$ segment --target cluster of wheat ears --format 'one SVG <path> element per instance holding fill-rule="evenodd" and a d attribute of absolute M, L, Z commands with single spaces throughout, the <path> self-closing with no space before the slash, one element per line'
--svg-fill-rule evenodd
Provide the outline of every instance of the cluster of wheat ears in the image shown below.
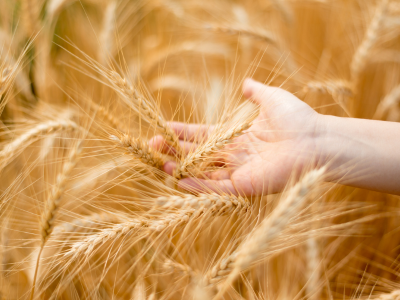
<path fill-rule="evenodd" d="M 325 182 L 326 168 L 308 169 L 298 180 L 292 179 L 282 193 L 253 197 L 237 196 L 225 193 L 186 191 L 178 187 L 179 180 L 186 177 L 205 178 L 216 169 L 229 168 L 218 162 L 220 154 L 229 154 L 230 149 L 249 147 L 235 138 L 251 129 L 259 107 L 246 101 L 241 93 L 241 85 L 246 76 L 288 90 L 322 114 L 394 121 L 400 121 L 400 2 L 396 0 L 217 0 L 0 0 L 0 171 L 0 299 L 7 299 L 317 299 L 400 299 L 399 259 L 400 251 L 400 197 Z M 210 136 L 195 134 L 196 147 L 187 148 L 185 132 L 178 133 L 171 128 L 169 121 L 204 124 Z M 175 150 L 167 155 L 152 147 L 148 141 L 159 134 Z M 178 162 L 172 177 L 163 170 L 165 161 Z"/>

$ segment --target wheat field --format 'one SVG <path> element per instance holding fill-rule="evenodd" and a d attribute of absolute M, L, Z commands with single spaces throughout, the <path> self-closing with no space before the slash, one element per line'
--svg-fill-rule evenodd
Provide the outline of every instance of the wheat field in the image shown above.
<path fill-rule="evenodd" d="M 327 167 L 307 168 L 297 181 L 296 171 L 282 192 L 249 197 L 235 195 L 213 188 L 203 194 L 177 185 L 180 179 L 190 177 L 201 179 L 222 168 L 219 155 L 229 155 L 230 148 L 243 149 L 249 146 L 237 138 L 251 129 L 260 108 L 244 98 L 242 91 L 243 80 L 250 78 L 291 92 L 321 114 L 398 122 L 400 117 L 400 0 L 126 0 L 0 0 L 0 170 L 0 268 L 0 299 L 163 299 L 250 299 L 400 299 L 399 258 L 400 252 L 400 197 L 326 182 Z M 191 137 L 173 130 L 171 121 L 201 124 L 207 136 L 198 131 Z M 166 153 L 151 145 L 160 135 L 173 150 Z M 172 174 L 165 172 L 164 165 L 172 160 L 177 165 Z M 186 146 L 189 139 L 196 141 L 198 148 Z"/>

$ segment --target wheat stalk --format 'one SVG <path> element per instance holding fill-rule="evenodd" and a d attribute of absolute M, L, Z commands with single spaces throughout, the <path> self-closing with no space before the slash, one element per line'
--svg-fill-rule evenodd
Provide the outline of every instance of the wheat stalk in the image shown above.
<path fill-rule="evenodd" d="M 367 29 L 366 33 L 363 40 L 356 50 L 351 62 L 351 79 L 354 86 L 358 86 L 359 77 L 361 73 L 365 68 L 366 60 L 369 54 L 371 49 L 379 38 L 379 32 L 384 22 L 390 0 L 381 0 L 376 10 L 373 18 Z"/>
<path fill-rule="evenodd" d="M 127 134 L 124 134 L 119 137 L 111 134 L 110 139 L 118 143 L 118 146 L 128 151 L 128 153 L 145 164 L 156 168 L 161 169 L 164 164 L 164 162 L 161 156 L 140 139 L 132 137 Z"/>
<path fill-rule="evenodd" d="M 190 174 L 190 169 L 192 169 L 201 163 L 204 164 L 210 159 L 210 155 L 223 148 L 227 144 L 232 142 L 234 138 L 244 134 L 244 131 L 251 127 L 252 123 L 247 121 L 240 124 L 236 125 L 229 129 L 224 132 L 222 129 L 215 132 L 212 136 L 208 138 L 206 142 L 198 147 L 194 152 L 186 156 L 182 162 L 177 165 L 174 176 L 179 179 Z"/>
<path fill-rule="evenodd" d="M 75 130 L 79 128 L 74 122 L 66 120 L 60 120 L 58 121 L 49 121 L 41 123 L 37 125 L 23 134 L 18 137 L 4 147 L 4 149 L 0 153 L 1 165 L 4 166 L 14 155 L 20 151 L 25 148 L 36 139 L 42 135 L 48 134 L 54 131 L 61 130 L 67 130 L 71 129 Z"/>
<path fill-rule="evenodd" d="M 262 254 L 268 247 L 272 241 L 276 239 L 285 227 L 298 212 L 308 198 L 307 195 L 311 189 L 315 187 L 321 180 L 325 172 L 325 167 L 308 173 L 293 187 L 288 191 L 288 195 L 281 201 L 271 214 L 271 215 L 264 219 L 260 226 L 253 230 L 242 244 L 230 255 L 222 259 L 211 271 L 208 278 L 211 284 L 218 282 L 224 277 L 229 275 L 225 283 L 225 287 L 235 280 L 239 273 L 252 265 Z"/>
<path fill-rule="evenodd" d="M 308 281 L 306 287 L 306 293 L 310 300 L 316 300 L 321 298 L 318 292 L 318 288 L 320 273 L 320 258 L 319 247 L 316 239 L 313 235 L 307 240 L 306 247 L 306 260 L 307 266 L 306 273 Z"/>
<path fill-rule="evenodd" d="M 178 154 L 183 153 L 181 147 L 179 143 L 179 139 L 172 129 L 167 125 L 167 123 L 161 115 L 157 111 L 149 101 L 144 97 L 132 86 L 116 72 L 112 71 L 110 77 L 112 82 L 117 88 L 118 92 L 132 101 L 136 102 L 138 111 L 140 115 L 148 120 L 150 124 L 154 124 L 160 130 L 166 141 L 168 143 L 175 148 Z"/>
<path fill-rule="evenodd" d="M 393 89 L 390 93 L 386 95 L 382 101 L 379 104 L 374 115 L 373 119 L 382 120 L 383 120 L 390 110 L 392 108 L 400 103 L 400 85 L 399 85 Z"/>
<path fill-rule="evenodd" d="M 58 175 L 54 186 L 50 194 L 45 207 L 44 211 L 42 215 L 41 229 L 41 244 L 36 263 L 35 272 L 31 292 L 30 299 L 32 300 L 34 295 L 36 283 L 37 274 L 39 266 L 40 258 L 44 247 L 54 228 L 54 223 L 55 217 L 61 202 L 66 186 L 68 180 L 70 175 L 76 164 L 81 151 L 81 145 L 79 142 L 77 146 L 72 149 L 67 160 L 64 164 L 62 170 Z"/>

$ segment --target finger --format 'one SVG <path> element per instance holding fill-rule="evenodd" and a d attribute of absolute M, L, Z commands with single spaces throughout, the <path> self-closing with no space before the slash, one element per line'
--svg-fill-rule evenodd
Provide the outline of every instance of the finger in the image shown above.
<path fill-rule="evenodd" d="M 156 136 L 149 140 L 149 146 L 154 149 L 164 154 L 171 155 L 173 155 L 172 156 L 176 154 L 176 150 L 170 145 L 168 144 L 162 136 Z M 198 144 L 189 142 L 180 141 L 179 143 L 183 151 L 186 155 L 194 151 L 198 146 Z"/>
<path fill-rule="evenodd" d="M 170 122 L 169 125 L 175 132 L 178 135 L 179 139 L 192 142 L 196 140 L 197 141 L 208 138 L 208 133 L 212 131 L 214 127 L 214 126 L 210 125 L 192 124 L 187 124 L 179 122 Z"/>
<path fill-rule="evenodd" d="M 173 173 L 176 168 L 176 162 L 172 161 L 167 161 L 164 165 L 163 167 L 164 171 L 165 172 L 170 175 L 173 176 Z"/>
<path fill-rule="evenodd" d="M 195 178 L 186 178 L 179 181 L 178 186 L 183 189 L 191 192 L 198 193 L 211 193 L 213 192 L 219 194 L 229 194 L 238 195 L 238 194 L 231 180 L 230 179 L 218 180 L 207 180 Z"/>
<path fill-rule="evenodd" d="M 268 86 L 249 78 L 244 81 L 243 86 L 243 95 L 249 100 L 259 105 L 270 105 L 274 103 L 287 93 L 289 93 L 280 88 Z"/>

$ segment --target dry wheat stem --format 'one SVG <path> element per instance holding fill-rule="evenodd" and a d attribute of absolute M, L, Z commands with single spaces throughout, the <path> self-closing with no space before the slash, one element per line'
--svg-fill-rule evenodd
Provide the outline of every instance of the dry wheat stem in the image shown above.
<path fill-rule="evenodd" d="M 60 205 L 65 188 L 70 175 L 76 164 L 81 151 L 81 145 L 79 142 L 78 145 L 72 149 L 69 155 L 67 160 L 64 164 L 62 170 L 58 175 L 54 186 L 47 200 L 46 205 L 44 211 L 42 215 L 41 228 L 41 244 L 38 256 L 36 262 L 35 272 L 31 291 L 30 298 L 32 300 L 34 296 L 36 283 L 37 273 L 39 268 L 40 260 L 41 255 L 45 245 L 54 227 L 54 222 L 56 214 Z"/>
<path fill-rule="evenodd" d="M 244 27 L 240 27 L 233 25 L 226 26 L 220 25 L 216 25 L 212 24 L 214 25 L 208 25 L 204 28 L 217 32 L 220 32 L 228 34 L 247 36 L 252 38 L 254 39 L 261 40 L 274 45 L 278 45 L 275 38 L 271 32 L 265 31 L 256 30 L 249 28 Z"/>
<path fill-rule="evenodd" d="M 228 275 L 225 286 L 233 282 L 239 274 L 239 273 L 252 265 L 268 247 L 272 241 L 278 237 L 285 227 L 290 221 L 299 211 L 307 199 L 307 195 L 322 179 L 325 172 L 325 167 L 308 173 L 293 187 L 289 190 L 287 195 L 278 205 L 274 210 L 256 229 L 252 231 L 243 243 L 230 255 L 222 259 L 211 271 L 209 275 L 209 282 L 213 284 L 219 281 L 224 277 Z"/>
<path fill-rule="evenodd" d="M 315 237 L 311 236 L 307 241 L 306 246 L 306 260 L 307 266 L 306 273 L 307 277 L 306 278 L 308 281 L 306 287 L 306 294 L 310 300 L 315 300 L 320 299 L 319 288 L 318 289 L 320 274 L 320 259 L 319 246 Z"/>
<path fill-rule="evenodd" d="M 225 131 L 221 130 L 217 130 L 205 143 L 201 145 L 192 153 L 186 156 L 182 162 L 177 165 L 174 176 L 179 179 L 190 174 L 191 169 L 192 169 L 201 163 L 204 164 L 211 158 L 210 155 L 214 153 L 223 148 L 226 144 L 231 143 L 233 139 L 245 133 L 244 131 L 251 127 L 252 122 L 245 122 L 232 127 Z"/>
<path fill-rule="evenodd" d="M 145 143 L 141 139 L 132 137 L 127 134 L 124 134 L 119 137 L 111 134 L 110 139 L 118 143 L 118 146 L 128 151 L 129 154 L 138 159 L 145 164 L 156 168 L 161 169 L 164 164 L 162 157 Z"/>
<path fill-rule="evenodd" d="M 167 124 L 167 123 L 164 119 L 147 99 L 138 93 L 138 91 L 132 86 L 116 72 L 112 71 L 111 76 L 111 80 L 116 86 L 121 94 L 137 104 L 137 109 L 141 116 L 147 119 L 150 124 L 154 124 L 160 131 L 164 137 L 167 143 L 174 147 L 179 155 L 180 154 L 183 153 L 180 145 L 178 136 L 175 133 Z"/>
<path fill-rule="evenodd" d="M 57 121 L 49 121 L 41 123 L 26 132 L 15 139 L 10 143 L 6 145 L 2 151 L 0 151 L 0 157 L 2 161 L 2 165 L 6 164 L 9 159 L 13 157 L 14 154 L 25 148 L 34 140 L 42 135 L 48 134 L 55 131 L 60 130 L 66 130 L 71 129 L 75 130 L 79 128 L 74 122 L 66 120 L 61 120 Z"/>
<path fill-rule="evenodd" d="M 366 33 L 363 40 L 356 50 L 351 62 L 351 79 L 354 86 L 358 86 L 359 77 L 361 73 L 365 67 L 366 61 L 371 49 L 379 38 L 379 32 L 384 22 L 390 0 L 381 0 L 377 7 L 373 18 L 370 24 L 367 29 Z"/>
<path fill-rule="evenodd" d="M 65 255 L 72 258 L 73 260 L 83 254 L 89 255 L 97 245 L 101 245 L 108 241 L 117 239 L 123 236 L 130 234 L 136 230 L 149 230 L 155 232 L 159 232 L 173 229 L 180 225 L 187 224 L 188 222 L 208 213 L 214 216 L 218 216 L 230 213 L 235 213 L 239 215 L 249 210 L 249 205 L 247 201 L 241 197 L 229 196 L 222 196 L 214 194 L 210 195 L 202 195 L 198 197 L 194 196 L 186 197 L 161 197 L 156 201 L 165 208 L 176 208 L 177 206 L 171 203 L 182 199 L 184 203 L 189 203 L 185 209 L 179 210 L 162 215 L 160 219 L 156 220 L 150 219 L 134 220 L 119 224 L 104 230 L 94 235 L 90 236 L 83 241 L 75 243 Z"/>
<path fill-rule="evenodd" d="M 385 97 L 379 104 L 373 118 L 379 120 L 384 120 L 385 117 L 392 108 L 395 109 L 394 107 L 400 103 L 400 85 L 396 87 L 388 94 Z"/>

